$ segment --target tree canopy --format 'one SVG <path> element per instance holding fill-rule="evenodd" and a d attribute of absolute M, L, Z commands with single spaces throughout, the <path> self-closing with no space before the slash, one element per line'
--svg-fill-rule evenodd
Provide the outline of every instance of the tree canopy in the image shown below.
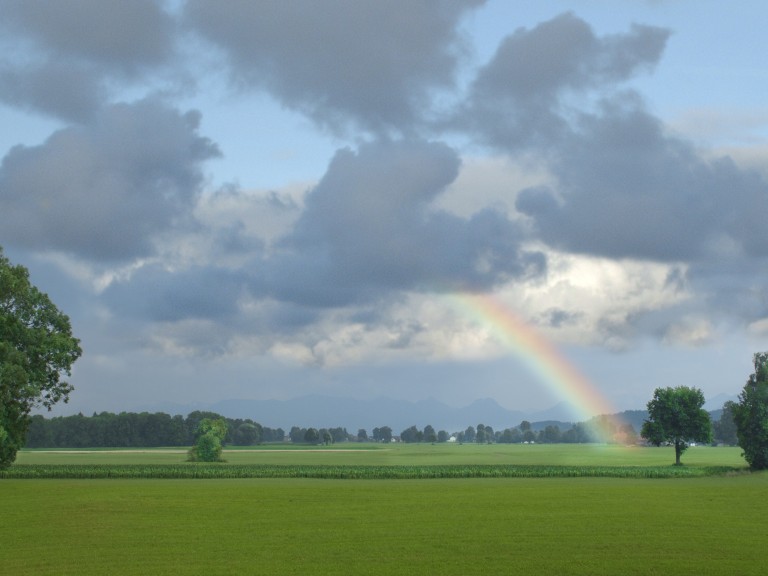
<path fill-rule="evenodd" d="M 188 454 L 190 461 L 215 462 L 221 461 L 222 447 L 228 432 L 228 426 L 225 418 L 203 418 L 199 423 L 197 429 L 197 437 L 195 445 L 191 448 Z"/>
<path fill-rule="evenodd" d="M 743 449 L 745 459 L 753 470 L 759 470 L 768 469 L 768 352 L 754 353 L 753 360 L 755 371 L 749 377 L 739 397 L 739 402 L 732 406 L 733 418 L 737 428 L 738 445 Z"/>
<path fill-rule="evenodd" d="M 78 339 L 73 337 L 69 318 L 58 310 L 48 297 L 31 284 L 27 268 L 20 265 L 12 265 L 0 249 L 0 468 L 9 466 L 15 459 L 18 449 L 24 445 L 31 409 L 41 406 L 50 409 L 59 402 L 66 402 L 73 387 L 62 379 L 62 375 L 71 376 L 71 366 L 82 354 Z"/>
<path fill-rule="evenodd" d="M 669 443 L 675 446 L 675 464 L 680 466 L 682 453 L 688 448 L 688 442 L 692 441 L 701 442 L 712 442 L 712 425 L 708 412 L 702 408 L 705 402 L 703 394 L 699 389 L 682 386 L 674 387 L 657 388 L 652 399 L 648 402 L 647 407 L 649 415 L 648 419 L 643 423 L 641 435 L 651 443 L 658 446 L 664 443 Z"/>

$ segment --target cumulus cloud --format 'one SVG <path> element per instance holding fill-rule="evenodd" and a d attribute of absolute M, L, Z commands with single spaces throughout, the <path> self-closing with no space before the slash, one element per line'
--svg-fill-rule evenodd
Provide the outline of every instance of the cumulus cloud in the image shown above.
<path fill-rule="evenodd" d="M 202 0 L 180 3 L 71 0 L 53 3 L 0 0 L 3 57 L 0 61 L 0 102 L 71 122 L 39 145 L 11 148 L 0 164 L 0 228 L 4 245 L 40 253 L 54 253 L 93 284 L 102 304 L 118 318 L 142 323 L 146 342 L 173 353 L 222 352 L 272 354 L 306 363 L 336 364 L 392 354 L 483 356 L 489 337 L 433 303 L 434 296 L 459 290 L 496 291 L 548 334 L 564 341 L 623 350 L 636 337 L 650 334 L 664 342 L 702 344 L 714 338 L 718 323 L 707 307 L 748 323 L 768 316 L 765 278 L 754 272 L 768 254 L 768 233 L 762 221 L 768 212 L 766 178 L 717 155 L 705 154 L 655 117 L 632 87 L 632 80 L 659 64 L 671 31 L 637 24 L 620 33 L 601 35 L 571 12 L 508 35 L 485 64 L 467 71 L 462 19 L 483 2 L 473 0 L 315 3 L 234 1 L 227 4 Z M 217 182 L 207 187 L 203 167 L 221 152 L 201 133 L 202 113 L 179 111 L 179 92 L 153 90 L 165 66 L 181 77 L 195 69 L 218 96 L 234 88 L 246 99 L 263 92 L 314 125 L 335 130 L 337 152 L 315 181 L 271 192 Z M 127 88 L 130 94 L 157 94 L 130 104 L 111 100 Z M 205 64 L 220 56 L 224 65 L 213 72 Z M 219 87 L 222 70 L 233 82 Z"/>
<path fill-rule="evenodd" d="M 338 152 L 321 181 L 307 196 L 305 208 L 293 231 L 282 240 L 285 255 L 271 265 L 277 298 L 336 305 L 388 290 L 444 290 L 462 287 L 490 287 L 501 281 L 541 271 L 545 264 L 540 255 L 522 250 L 523 230 L 501 213 L 489 208 L 465 218 L 434 208 L 433 202 L 457 176 L 460 163 L 455 151 L 442 144 L 419 141 L 366 143 L 356 152 L 346 149 Z"/>
<path fill-rule="evenodd" d="M 697 261 L 725 256 L 757 256 L 765 253 L 768 246 L 768 232 L 755 220 L 768 210 L 768 186 L 757 173 L 740 169 L 729 158 L 705 159 L 688 143 L 667 134 L 661 122 L 635 103 L 607 102 L 598 114 L 583 116 L 580 126 L 558 149 L 557 159 L 550 166 L 559 183 L 553 188 L 532 188 L 521 192 L 516 207 L 536 222 L 542 238 L 553 246 L 577 252 L 623 258 L 627 257 L 660 261 Z"/>
<path fill-rule="evenodd" d="M 66 0 L 52 3 L 36 0 L 0 0 L 0 11 L 3 15 L 0 26 L 5 41 L 0 43 L 6 53 L 0 64 L 0 99 L 9 104 L 44 113 L 68 120 L 83 121 L 95 112 L 115 82 L 136 79 L 141 75 L 169 62 L 174 53 L 175 22 L 157 0 L 139 0 L 128 2 L 117 0 Z"/>
<path fill-rule="evenodd" d="M 82 121 L 90 117 L 102 104 L 106 96 L 104 88 L 88 69 L 77 64 L 54 61 L 48 61 L 35 66 L 19 68 L 0 65 L 0 99 L 13 106 L 32 112 L 43 111 L 56 117 L 71 120 Z"/>
<path fill-rule="evenodd" d="M 323 364 L 355 356 L 338 352 L 339 341 L 352 348 L 355 334 L 362 350 L 376 343 L 396 351 L 419 341 L 421 330 L 416 319 L 393 321 L 386 312 L 413 293 L 440 293 L 460 289 L 489 289 L 507 282 L 540 277 L 547 267 L 543 254 L 525 246 L 526 230 L 502 212 L 488 208 L 463 217 L 436 206 L 436 200 L 456 178 L 460 164 L 456 151 L 443 144 L 417 140 L 372 142 L 355 149 L 339 149 L 321 180 L 307 192 L 299 205 L 286 194 L 251 194 L 232 189 L 201 198 L 196 211 L 201 229 L 189 234 L 190 240 L 175 248 L 165 247 L 173 264 L 149 264 L 113 281 L 103 296 L 119 314 L 144 317 L 163 326 L 164 342 L 172 342 L 174 333 L 190 347 L 190 326 L 216 324 L 221 349 L 235 349 L 247 342 L 255 349 L 279 351 Z M 248 249 L 236 250 L 221 244 L 222 231 L 227 230 L 237 245 Z M 277 227 L 268 225 L 271 215 L 283 220 Z"/>
<path fill-rule="evenodd" d="M 586 22 L 569 12 L 540 24 L 532 29 L 519 29 L 502 42 L 490 62 L 480 69 L 470 89 L 466 104 L 461 108 L 454 121 L 456 126 L 503 150 L 514 151 L 555 145 L 569 130 L 569 95 L 605 90 L 631 78 L 639 71 L 653 67 L 662 54 L 669 32 L 655 27 L 635 25 L 629 33 L 597 37 Z"/>
<path fill-rule="evenodd" d="M 156 101 L 146 100 L 131 104 L 115 105 L 107 108 L 86 125 L 68 127 L 55 132 L 42 145 L 29 147 L 18 146 L 10 150 L 0 165 L 0 194 L 4 207 L 0 217 L 5 242 L 33 249 L 60 251 L 99 260 L 117 260 L 150 254 L 154 237 L 191 215 L 203 181 L 200 164 L 219 153 L 214 144 L 197 134 L 199 114 L 193 111 L 182 113 Z"/>
<path fill-rule="evenodd" d="M 458 60 L 463 49 L 457 25 L 463 13 L 481 4 L 483 0 L 453 0 L 442 2 L 411 0 L 381 3 L 344 0 L 327 3 L 264 2 L 230 2 L 223 11 L 219 2 L 192 0 L 185 5 L 185 14 L 190 26 L 225 52 L 236 83 L 266 89 L 285 105 L 310 116 L 323 125 L 345 129 L 351 121 L 363 129 L 377 131 L 404 131 L 420 120 L 431 105 L 429 97 L 434 89 L 452 88 Z"/>

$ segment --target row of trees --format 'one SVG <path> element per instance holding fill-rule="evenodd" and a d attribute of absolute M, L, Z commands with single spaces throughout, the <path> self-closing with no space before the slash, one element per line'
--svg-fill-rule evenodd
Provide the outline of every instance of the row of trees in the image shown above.
<path fill-rule="evenodd" d="M 323 444 L 327 445 L 338 442 L 345 442 L 353 439 L 349 434 L 345 428 L 340 427 L 327 429 L 323 428 L 317 429 L 312 427 L 308 428 L 302 428 L 294 425 L 289 432 L 289 440 L 294 443 Z"/>
<path fill-rule="evenodd" d="M 221 419 L 227 424 L 222 444 L 242 446 L 250 446 L 268 442 L 282 442 L 287 438 L 283 429 L 266 427 L 251 419 L 236 419 L 226 418 L 214 412 L 195 411 L 186 416 L 143 412 L 139 413 L 123 412 L 118 414 L 107 412 L 95 413 L 89 417 L 81 414 L 63 417 L 46 418 L 37 414 L 30 419 L 26 447 L 31 448 L 139 447 L 188 446 L 196 443 L 200 421 Z M 388 443 L 394 438 L 406 443 L 442 443 L 451 440 L 460 443 L 588 443 L 605 441 L 605 430 L 615 441 L 626 444 L 636 443 L 638 436 L 632 425 L 604 417 L 598 417 L 590 421 L 577 423 L 565 431 L 553 423 L 535 431 L 531 422 L 522 421 L 518 426 L 497 430 L 481 423 L 457 432 L 438 431 L 430 424 L 421 429 L 414 425 L 400 432 L 399 439 L 388 426 L 374 427 L 370 436 L 365 429 L 359 429 L 356 435 L 350 434 L 345 427 L 325 428 L 292 427 L 287 436 L 292 443 L 329 444 L 351 441 L 364 442 L 371 441 Z M 720 443 L 737 444 L 736 428 L 733 418 L 733 402 L 725 405 L 721 420 L 714 423 L 715 437 Z"/>
<path fill-rule="evenodd" d="M 531 422 L 523 421 L 520 425 L 502 430 L 496 431 L 490 426 L 479 423 L 477 427 L 469 426 L 464 430 L 450 434 L 444 430 L 437 431 L 429 424 L 421 431 L 414 425 L 401 432 L 400 441 L 410 443 L 419 443 L 423 442 L 438 443 L 447 442 L 451 440 L 460 443 L 477 443 L 482 444 L 499 443 L 503 444 L 524 443 L 587 443 L 604 441 L 592 422 L 574 424 L 569 430 L 562 431 L 558 425 L 551 424 L 537 431 L 533 430 Z M 634 431 L 632 436 L 636 438 Z"/>
<path fill-rule="evenodd" d="M 41 415 L 35 415 L 30 419 L 26 445 L 30 448 L 132 447 L 189 446 L 197 441 L 199 425 L 204 419 L 214 420 L 223 419 L 227 425 L 222 441 L 226 444 L 248 446 L 268 442 L 284 441 L 285 433 L 281 428 L 271 429 L 249 419 L 229 419 L 212 412 L 194 411 L 185 418 L 179 415 L 174 416 L 164 413 L 139 413 L 123 412 L 118 414 L 103 412 L 88 417 L 81 414 L 63 417 L 45 418 Z"/>

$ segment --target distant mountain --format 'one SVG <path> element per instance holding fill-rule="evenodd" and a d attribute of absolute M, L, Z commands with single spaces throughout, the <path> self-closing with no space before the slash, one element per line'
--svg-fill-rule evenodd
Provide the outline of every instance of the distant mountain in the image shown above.
<path fill-rule="evenodd" d="M 576 422 L 585 419 L 574 406 L 568 402 L 562 401 L 548 409 L 538 412 L 529 415 L 528 421 L 545 421 Z"/>
<path fill-rule="evenodd" d="M 231 399 L 205 405 L 160 404 L 142 409 L 185 415 L 194 410 L 209 410 L 230 418 L 249 418 L 271 428 L 282 428 L 287 432 L 293 426 L 322 428 L 343 427 L 353 435 L 361 428 L 370 433 L 374 427 L 389 426 L 396 435 L 413 425 L 421 429 L 427 425 L 450 432 L 457 432 L 482 423 L 498 431 L 517 426 L 524 420 L 529 421 L 535 431 L 555 424 L 563 431 L 569 429 L 573 423 L 587 420 L 571 405 L 563 401 L 543 411 L 527 412 L 506 409 L 490 398 L 479 399 L 464 407 L 452 407 L 433 398 L 413 402 L 383 397 L 366 400 L 317 395 L 307 395 L 288 400 L 261 400 Z M 632 425 L 638 434 L 647 415 L 647 410 L 628 410 L 615 415 L 623 421 Z M 725 401 L 737 397 L 720 394 L 704 405 L 713 407 L 713 420 L 719 419 L 719 410 Z"/>
<path fill-rule="evenodd" d="M 730 395 L 721 393 L 706 401 L 704 405 L 704 409 L 711 412 L 722 409 L 725 402 L 729 401 L 738 402 L 738 395 Z"/>
<path fill-rule="evenodd" d="M 251 418 L 265 426 L 282 428 L 286 430 L 295 425 L 305 427 L 346 427 L 351 434 L 362 428 L 370 431 L 374 427 L 389 426 L 395 434 L 413 425 L 421 428 L 430 424 L 437 430 L 457 431 L 482 423 L 497 429 L 501 429 L 515 426 L 526 418 L 523 412 L 506 410 L 491 399 L 482 399 L 462 408 L 451 407 L 433 398 L 414 402 L 381 397 L 370 400 L 364 400 L 316 395 L 311 395 L 288 400 L 226 400 L 210 405 L 208 409 L 231 418 Z"/>

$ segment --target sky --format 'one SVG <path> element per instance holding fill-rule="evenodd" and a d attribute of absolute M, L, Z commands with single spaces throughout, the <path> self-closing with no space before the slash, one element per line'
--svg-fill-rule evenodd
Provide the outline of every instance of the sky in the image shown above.
<path fill-rule="evenodd" d="M 752 369 L 752 353 L 768 349 L 768 72 L 763 0 L 724 4 L 713 0 L 440 0 L 233 2 L 133 0 L 0 0 L 0 246 L 68 316 L 85 352 L 70 376 L 76 391 L 58 413 L 152 409 L 161 405 L 200 406 L 227 399 L 289 399 L 311 394 L 368 399 L 382 396 L 413 401 L 433 398 L 457 407 L 487 397 L 512 410 L 541 410 L 563 400 L 621 410 L 643 408 L 657 386 L 696 386 L 709 398 L 738 393 Z M 471 300 L 489 302 L 550 352 L 549 359 L 506 332 L 501 319 L 464 305 Z M 565 377 L 547 379 L 538 371 L 554 358 L 580 375 L 590 392 L 577 392 Z"/>

